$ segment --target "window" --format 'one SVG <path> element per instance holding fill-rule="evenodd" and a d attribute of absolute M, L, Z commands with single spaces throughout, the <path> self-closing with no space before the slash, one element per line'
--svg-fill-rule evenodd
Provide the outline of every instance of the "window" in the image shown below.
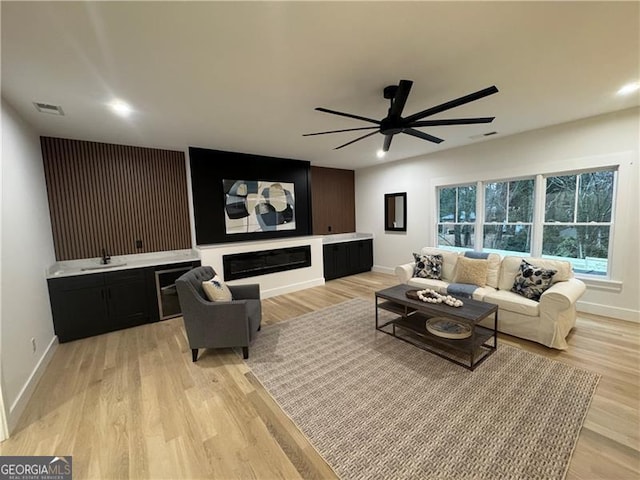
<path fill-rule="evenodd" d="M 546 177 L 545 215 L 543 229 L 542 255 L 548 257 L 561 257 L 571 261 L 575 272 L 599 275 L 607 275 L 610 235 L 611 231 L 614 184 L 614 170 L 607 170 L 571 175 Z"/>
<path fill-rule="evenodd" d="M 503 256 L 510 255 L 556 258 L 570 261 L 576 273 L 607 276 L 610 240 L 613 228 L 613 206 L 616 170 L 611 168 L 586 172 L 547 176 L 539 175 L 535 178 L 486 182 L 460 186 L 438 188 L 438 209 L 437 242 L 438 247 L 456 250 L 474 250 L 499 253 Z"/>
<path fill-rule="evenodd" d="M 504 255 L 509 254 L 530 255 L 531 249 L 534 199 L 534 179 L 489 183 L 485 183 L 485 209 L 483 231 L 483 250 Z"/>
<path fill-rule="evenodd" d="M 476 184 L 439 189 L 438 246 L 441 247 L 464 250 L 469 249 L 474 247 L 474 240 L 476 213 Z"/>

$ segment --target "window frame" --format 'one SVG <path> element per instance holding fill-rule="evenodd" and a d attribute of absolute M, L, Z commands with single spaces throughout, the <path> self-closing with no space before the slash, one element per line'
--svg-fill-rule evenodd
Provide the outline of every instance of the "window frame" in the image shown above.
<path fill-rule="evenodd" d="M 455 251 L 475 250 L 479 252 L 484 251 L 484 225 L 518 224 L 531 226 L 531 237 L 529 257 L 542 258 L 543 236 L 544 226 L 564 225 L 564 222 L 546 222 L 545 214 L 546 202 L 546 182 L 549 177 L 578 175 L 603 171 L 609 171 L 613 173 L 613 188 L 611 206 L 611 216 L 609 222 L 584 222 L 568 223 L 573 226 L 609 226 L 607 257 L 607 268 L 605 274 L 575 272 L 576 277 L 591 280 L 610 280 L 613 256 L 613 249 L 615 234 L 616 205 L 618 200 L 619 176 L 620 164 L 615 164 L 602 165 L 588 168 L 545 172 L 531 175 L 516 175 L 502 178 L 463 182 L 435 184 L 436 193 L 434 244 L 439 248 Z M 492 183 L 504 183 L 534 179 L 533 198 L 533 218 L 531 223 L 523 222 L 508 223 L 496 222 L 485 222 L 485 185 Z M 441 222 L 440 217 L 440 193 L 442 189 L 472 186 L 476 185 L 476 205 L 475 218 L 473 222 Z M 474 231 L 474 246 L 462 247 L 440 245 L 440 227 L 445 224 L 473 225 Z M 557 258 L 572 262 L 573 257 L 555 257 L 546 255 L 550 258 Z M 576 202 L 579 195 L 579 186 L 576 184 Z M 578 216 L 577 207 L 574 212 L 574 220 Z M 512 252 L 516 255 L 522 252 Z"/>
<path fill-rule="evenodd" d="M 477 221 L 478 217 L 477 213 L 478 207 L 478 182 L 466 182 L 453 185 L 445 185 L 437 187 L 436 194 L 436 230 L 435 234 L 436 238 L 436 247 L 448 249 L 455 251 L 475 250 L 477 243 Z M 471 246 L 454 246 L 439 245 L 440 235 L 440 227 L 446 225 L 459 225 L 463 227 L 467 225 L 473 226 L 473 241 Z M 457 221 L 458 217 L 459 199 L 459 188 L 472 186 L 476 189 L 475 194 L 476 194 L 474 218 L 473 222 L 467 221 L 461 222 Z M 454 217 L 453 221 L 448 222 L 440 220 L 440 200 L 441 190 L 446 189 L 453 189 L 456 188 L 456 197 L 455 202 Z"/>
<path fill-rule="evenodd" d="M 481 182 L 483 195 L 484 195 L 481 227 L 481 243 L 483 251 L 485 250 L 484 241 L 484 230 L 485 226 L 519 226 L 517 225 L 529 226 L 530 230 L 530 243 L 529 256 L 532 256 L 534 245 L 534 234 L 535 208 L 537 199 L 536 190 L 536 176 L 529 176 L 527 177 L 514 178 L 503 180 L 485 181 Z M 531 222 L 525 222 L 519 221 L 513 222 L 509 221 L 509 194 L 507 193 L 507 201 L 505 211 L 505 222 L 490 222 L 486 220 L 486 186 L 490 184 L 506 183 L 508 193 L 510 188 L 510 183 L 515 182 L 533 180 Z M 493 249 L 488 249 L 491 253 L 508 252 L 514 255 L 519 255 L 525 253 L 516 251 Z"/>
<path fill-rule="evenodd" d="M 548 226 L 588 227 L 605 226 L 609 227 L 607 255 L 606 259 L 607 263 L 606 273 L 604 275 L 595 273 L 581 272 L 573 271 L 577 276 L 595 279 L 611 279 L 611 262 L 613 250 L 613 244 L 618 185 L 619 181 L 619 169 L 616 165 L 603 167 L 560 172 L 541 175 L 542 181 L 541 187 L 545 193 L 541 203 L 542 215 L 541 223 L 539 227 L 540 233 L 540 242 L 537 257 L 546 258 L 555 258 L 566 259 L 570 262 L 573 257 L 560 257 L 543 254 L 544 228 Z M 613 177 L 611 209 L 610 222 L 547 222 L 546 217 L 546 194 L 547 180 L 550 177 L 565 176 L 576 176 L 576 184 L 573 217 L 576 221 L 578 217 L 579 194 L 580 188 L 579 177 L 583 174 L 602 172 L 612 172 Z"/>

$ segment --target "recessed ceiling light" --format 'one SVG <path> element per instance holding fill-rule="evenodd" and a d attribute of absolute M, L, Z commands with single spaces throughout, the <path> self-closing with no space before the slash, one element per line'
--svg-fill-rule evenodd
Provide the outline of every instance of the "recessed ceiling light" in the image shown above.
<path fill-rule="evenodd" d="M 385 152 L 381 149 L 377 151 L 377 157 L 379 158 L 383 158 L 385 156 L 386 152 Z"/>
<path fill-rule="evenodd" d="M 618 96 L 619 95 L 627 95 L 632 93 L 640 89 L 640 82 L 634 82 L 625 85 L 617 91 Z"/>
<path fill-rule="evenodd" d="M 119 100 L 115 100 L 109 103 L 110 108 L 117 114 L 123 117 L 127 117 L 132 113 L 132 109 L 129 104 L 123 101 Z"/>

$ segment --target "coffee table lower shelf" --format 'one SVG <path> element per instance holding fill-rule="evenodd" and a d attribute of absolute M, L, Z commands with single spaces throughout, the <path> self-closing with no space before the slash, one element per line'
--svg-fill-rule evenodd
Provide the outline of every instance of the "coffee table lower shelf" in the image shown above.
<path fill-rule="evenodd" d="M 426 321 L 431 317 L 416 311 L 408 312 L 392 311 L 401 316 L 375 327 L 380 331 L 469 369 L 473 370 L 496 350 L 496 346 L 487 342 L 496 338 L 494 330 L 477 325 L 473 329 L 473 333 L 470 337 L 462 339 L 451 339 L 437 336 L 426 330 Z M 390 305 L 378 305 L 386 310 L 391 311 Z M 465 357 L 469 359 L 466 363 L 455 357 Z"/>

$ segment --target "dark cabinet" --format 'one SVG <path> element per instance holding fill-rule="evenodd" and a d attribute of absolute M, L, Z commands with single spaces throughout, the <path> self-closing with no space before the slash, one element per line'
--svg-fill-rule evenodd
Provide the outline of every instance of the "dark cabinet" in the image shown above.
<path fill-rule="evenodd" d="M 103 279 L 93 275 L 56 279 L 49 279 L 50 298 L 55 330 L 60 342 L 64 342 L 76 339 L 103 333 L 104 329 L 107 324 L 107 314 Z"/>
<path fill-rule="evenodd" d="M 145 279 L 145 269 L 133 269 L 115 272 L 99 273 L 52 279 L 48 280 L 54 327 L 60 343 L 146 323 L 149 321 L 149 301 Z"/>
<path fill-rule="evenodd" d="M 150 300 L 147 296 L 145 277 L 145 269 L 133 269 L 114 272 L 105 273 L 105 291 L 108 316 L 114 329 L 126 328 L 146 323 L 149 321 L 149 314 Z"/>
<path fill-rule="evenodd" d="M 329 280 L 367 271 L 371 269 L 373 265 L 373 256 L 372 239 L 361 240 L 329 244 L 323 246 L 323 251 L 324 273 L 325 280 Z"/>

